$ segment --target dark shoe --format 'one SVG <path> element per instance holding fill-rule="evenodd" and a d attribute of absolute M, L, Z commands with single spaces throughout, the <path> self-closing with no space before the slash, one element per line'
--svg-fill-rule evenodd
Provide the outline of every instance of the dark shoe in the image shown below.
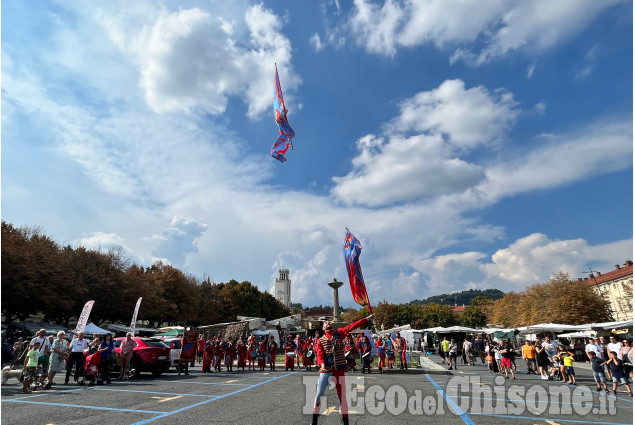
<path fill-rule="evenodd" d="M 311 425 L 317 425 L 318 421 L 319 414 L 313 414 L 312 418 L 312 422 Z"/>

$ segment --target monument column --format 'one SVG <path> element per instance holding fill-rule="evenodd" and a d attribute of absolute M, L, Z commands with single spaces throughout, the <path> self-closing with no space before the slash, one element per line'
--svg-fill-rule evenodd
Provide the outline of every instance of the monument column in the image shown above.
<path fill-rule="evenodd" d="M 333 288 L 333 320 L 335 321 L 339 321 L 340 319 L 339 301 L 338 290 L 343 284 L 343 282 L 341 282 L 337 281 L 334 277 L 333 281 L 328 283 L 329 286 Z"/>

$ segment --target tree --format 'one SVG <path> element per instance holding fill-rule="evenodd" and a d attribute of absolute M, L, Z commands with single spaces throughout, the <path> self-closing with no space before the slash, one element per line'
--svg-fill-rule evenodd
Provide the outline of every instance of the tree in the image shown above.
<path fill-rule="evenodd" d="M 423 305 L 422 310 L 422 319 L 426 326 L 424 327 L 439 327 L 437 326 L 448 327 L 456 324 L 456 318 L 454 313 L 450 306 L 445 305 L 441 305 L 434 303 Z"/>
<path fill-rule="evenodd" d="M 480 328 L 485 326 L 487 322 L 487 316 L 477 307 L 473 305 L 466 307 L 464 313 L 459 317 L 459 322 L 462 326 L 474 328 Z"/>

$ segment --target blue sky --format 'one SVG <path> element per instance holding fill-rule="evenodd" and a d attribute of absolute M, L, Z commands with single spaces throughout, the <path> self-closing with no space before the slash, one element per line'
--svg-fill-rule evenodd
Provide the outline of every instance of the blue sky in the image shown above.
<path fill-rule="evenodd" d="M 17 225 L 39 226 L 58 243 L 106 249 L 119 245 L 132 261 L 147 266 L 160 259 L 200 278 L 248 280 L 269 291 L 281 265 L 290 269 L 292 301 L 312 305 L 332 303 L 327 281 L 346 278 L 341 245 L 346 225 L 363 243 L 361 262 L 371 302 L 398 302 L 471 288 L 521 290 L 562 270 L 577 279 L 590 267 L 604 272 L 633 257 L 633 9 L 630 1 L 485 1 L 332 1 L 44 2 L 34 10 L 27 1 L 2 3 L 2 219 Z M 278 134 L 272 109 L 274 64 L 278 66 L 290 124 L 298 135 L 284 165 L 271 158 L 270 149 Z M 349 290 L 340 290 L 342 305 L 353 304 Z"/>

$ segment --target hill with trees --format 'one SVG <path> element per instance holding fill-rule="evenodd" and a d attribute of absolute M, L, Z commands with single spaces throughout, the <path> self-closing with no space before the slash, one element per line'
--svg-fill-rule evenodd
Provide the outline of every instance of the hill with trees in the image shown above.
<path fill-rule="evenodd" d="M 429 297 L 422 300 L 416 299 L 410 302 L 410 304 L 419 305 L 423 305 L 433 303 L 444 305 L 470 305 L 475 298 L 480 296 L 494 300 L 502 299 L 505 293 L 497 289 L 488 289 L 482 290 L 470 289 L 450 294 L 442 294 Z"/>

